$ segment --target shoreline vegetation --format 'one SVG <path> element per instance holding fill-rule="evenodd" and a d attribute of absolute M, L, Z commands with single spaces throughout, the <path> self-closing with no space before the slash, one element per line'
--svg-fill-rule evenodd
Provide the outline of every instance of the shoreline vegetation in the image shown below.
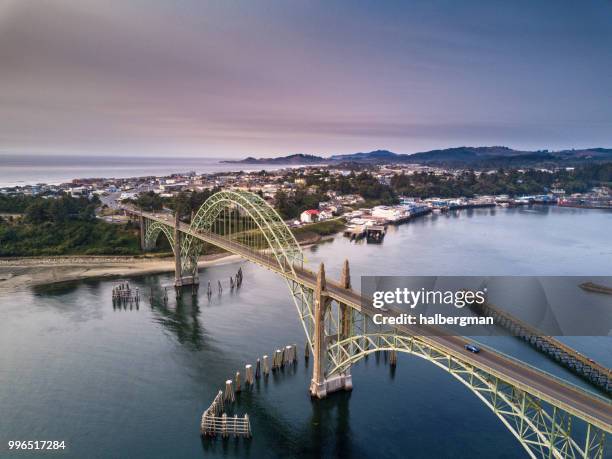
<path fill-rule="evenodd" d="M 175 267 L 173 255 L 168 252 L 134 255 L 93 255 L 81 254 L 54 256 L 14 257 L 0 257 L 0 292 L 22 290 L 35 286 L 98 278 L 117 278 L 173 272 Z M 309 247 L 325 240 L 344 229 L 344 222 L 338 219 L 314 224 L 295 229 L 294 233 L 301 247 Z M 220 252 L 201 255 L 198 264 L 200 269 L 239 261 L 240 257 L 227 252 Z"/>

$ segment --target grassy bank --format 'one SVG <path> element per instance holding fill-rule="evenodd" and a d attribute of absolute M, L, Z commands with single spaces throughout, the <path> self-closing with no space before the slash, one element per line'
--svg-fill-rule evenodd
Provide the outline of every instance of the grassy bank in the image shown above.
<path fill-rule="evenodd" d="M 341 231 L 345 228 L 345 223 L 344 219 L 341 218 L 310 224 L 297 228 L 292 228 L 292 231 L 298 241 L 301 242 L 315 240 L 323 236 L 335 234 Z"/>

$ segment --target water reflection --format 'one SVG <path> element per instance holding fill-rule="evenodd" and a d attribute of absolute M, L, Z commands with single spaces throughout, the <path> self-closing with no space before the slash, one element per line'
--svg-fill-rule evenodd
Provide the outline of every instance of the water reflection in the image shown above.
<path fill-rule="evenodd" d="M 61 296 L 67 295 L 73 293 L 82 285 L 82 281 L 67 281 L 50 284 L 42 285 L 38 285 L 32 286 L 31 290 L 34 295 L 39 296 L 44 296 L 48 297 Z"/>
<path fill-rule="evenodd" d="M 172 299 L 174 292 L 173 288 L 168 294 L 168 300 L 164 299 L 165 288 L 161 284 L 158 278 L 150 278 L 146 284 L 148 288 L 148 294 L 147 294 L 151 309 L 154 314 L 154 321 L 164 327 L 164 329 L 175 335 L 180 344 L 187 344 L 192 350 L 199 351 L 203 349 L 204 339 L 204 330 L 200 323 L 199 317 L 200 313 L 199 303 L 199 296 L 192 296 L 185 287 L 183 297 Z"/>
<path fill-rule="evenodd" d="M 351 392 L 340 392 L 331 397 L 321 400 L 312 400 L 312 413 L 309 425 L 309 430 L 303 438 L 310 438 L 310 442 L 302 449 L 297 452 L 301 455 L 306 455 L 314 457 L 324 457 L 328 456 L 339 457 L 353 457 L 351 439 L 349 402 L 351 397 Z M 333 440 L 332 446 L 328 443 Z"/>

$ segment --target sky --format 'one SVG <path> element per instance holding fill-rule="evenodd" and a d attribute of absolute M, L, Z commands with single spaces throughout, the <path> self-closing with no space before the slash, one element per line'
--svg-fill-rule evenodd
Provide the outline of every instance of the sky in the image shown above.
<path fill-rule="evenodd" d="M 161 155 L 217 157 L 272 156 L 300 153 L 324 155 L 383 149 L 406 153 L 456 146 L 504 145 L 519 149 L 612 147 L 612 1 L 605 1 L 389 1 L 129 0 L 0 0 L 0 154 Z"/>

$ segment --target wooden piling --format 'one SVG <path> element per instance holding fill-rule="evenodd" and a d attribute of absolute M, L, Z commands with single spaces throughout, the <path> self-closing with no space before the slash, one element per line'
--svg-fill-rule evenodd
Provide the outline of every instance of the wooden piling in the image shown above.
<path fill-rule="evenodd" d="M 269 359 L 268 355 L 264 355 L 263 358 L 263 375 L 267 377 L 270 371 L 269 360 Z"/>
<path fill-rule="evenodd" d="M 261 363 L 259 357 L 256 361 L 255 378 L 258 379 L 260 378 L 261 374 Z"/>
<path fill-rule="evenodd" d="M 233 387 L 233 381 L 230 379 L 226 381 L 226 385 L 224 397 L 224 401 L 229 402 L 234 402 L 235 400 L 235 395 Z"/>
<path fill-rule="evenodd" d="M 235 392 L 240 392 L 241 390 L 241 379 L 240 372 L 236 372 L 235 378 L 236 388 L 235 387 Z"/>
<path fill-rule="evenodd" d="M 277 349 L 274 354 L 272 365 L 272 370 L 274 371 L 281 368 L 282 364 L 282 351 L 279 349 Z"/>
<path fill-rule="evenodd" d="M 252 436 L 251 432 L 249 416 L 246 413 L 244 416 L 245 432 L 244 434 L 246 438 L 250 438 Z"/>
<path fill-rule="evenodd" d="M 284 354 L 284 359 L 283 363 L 284 365 L 288 365 L 292 362 L 293 362 L 292 350 L 293 350 L 292 346 L 288 345 L 285 347 Z"/>
<path fill-rule="evenodd" d="M 225 413 L 223 413 L 222 417 L 221 434 L 223 438 L 227 438 L 228 434 L 227 418 L 227 414 Z"/>
<path fill-rule="evenodd" d="M 251 364 L 247 364 L 246 366 L 245 364 L 245 384 L 252 386 L 254 382 L 254 378 L 252 365 Z"/>

